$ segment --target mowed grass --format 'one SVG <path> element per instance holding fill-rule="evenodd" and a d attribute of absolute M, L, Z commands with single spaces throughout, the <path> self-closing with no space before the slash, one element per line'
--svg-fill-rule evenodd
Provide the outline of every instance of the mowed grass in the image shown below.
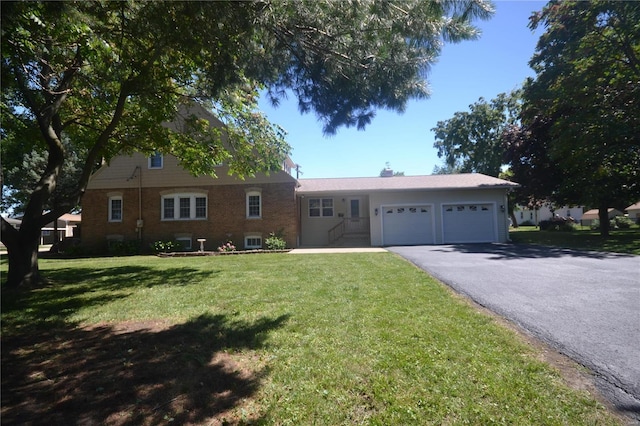
<path fill-rule="evenodd" d="M 640 255 L 640 226 L 635 225 L 629 229 L 623 229 L 611 230 L 608 238 L 603 238 L 597 230 L 592 230 L 587 227 L 578 227 L 573 232 L 541 231 L 536 227 L 532 226 L 523 226 L 510 229 L 510 237 L 514 243 L 531 244 L 535 244 L 575 249 Z"/>
<path fill-rule="evenodd" d="M 135 322 L 162 322 L 180 326 L 209 318 L 227 326 L 199 328 L 199 339 L 220 342 L 210 357 L 228 356 L 257 377 L 257 388 L 234 403 L 215 424 L 315 425 L 441 425 L 445 424 L 576 425 L 618 424 L 618 420 L 585 392 L 567 388 L 558 372 L 539 360 L 536 350 L 487 315 L 481 313 L 432 278 L 392 253 L 299 255 L 279 254 L 178 258 L 140 257 L 41 261 L 41 268 L 52 281 L 51 285 L 23 295 L 3 294 L 2 319 L 3 339 L 47 329 L 66 327 L 80 328 L 96 324 L 104 326 Z M 165 420 L 182 418 L 167 404 L 161 408 Z"/>

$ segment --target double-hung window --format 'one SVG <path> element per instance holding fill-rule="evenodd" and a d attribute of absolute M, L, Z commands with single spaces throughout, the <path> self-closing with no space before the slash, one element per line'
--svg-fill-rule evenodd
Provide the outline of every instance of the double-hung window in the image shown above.
<path fill-rule="evenodd" d="M 334 217 L 334 207 L 333 198 L 309 198 L 309 217 Z"/>
<path fill-rule="evenodd" d="M 198 220 L 207 218 L 207 197 L 203 194 L 170 194 L 162 196 L 162 200 L 161 204 L 162 208 L 162 220 Z"/>
<path fill-rule="evenodd" d="M 108 205 L 109 211 L 109 216 L 108 218 L 109 222 L 122 222 L 123 218 L 123 201 L 122 196 L 110 196 Z"/>
<path fill-rule="evenodd" d="M 262 203 L 261 191 L 257 189 L 253 189 L 246 192 L 246 217 L 252 219 L 257 219 L 262 217 Z"/>

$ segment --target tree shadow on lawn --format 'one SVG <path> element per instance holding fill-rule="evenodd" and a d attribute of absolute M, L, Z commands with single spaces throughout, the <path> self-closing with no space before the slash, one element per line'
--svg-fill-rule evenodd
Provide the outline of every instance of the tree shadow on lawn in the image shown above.
<path fill-rule="evenodd" d="M 173 268 L 161 270 L 139 266 L 119 266 L 106 268 L 65 268 L 45 270 L 48 283 L 39 288 L 26 290 L 20 289 L 16 290 L 3 288 L 1 302 L 3 322 L 2 328 L 3 334 L 16 332 L 22 328 L 68 326 L 68 318 L 82 308 L 98 305 L 130 296 L 133 289 L 141 287 L 151 288 L 162 285 L 173 286 L 182 286 L 196 283 L 220 272 L 215 270 L 201 270 L 189 268 Z"/>
<path fill-rule="evenodd" d="M 264 361 L 250 354 L 263 346 L 270 331 L 281 326 L 288 317 L 263 318 L 250 323 L 222 315 L 202 315 L 183 324 L 173 325 L 166 321 L 129 322 L 84 328 L 69 319 L 80 309 L 132 296 L 139 287 L 190 285 L 209 278 L 220 271 L 185 268 L 158 269 L 135 265 L 103 268 L 64 268 L 46 270 L 49 284 L 28 291 L 2 289 L 1 415 L 3 424 L 113 424 L 122 425 L 167 423 L 171 418 L 175 424 L 206 422 L 206 419 L 228 416 L 230 410 L 255 393 L 267 371 Z"/>
<path fill-rule="evenodd" d="M 71 326 L 35 330 L 2 337 L 2 424 L 108 424 L 121 425 L 173 423 L 179 424 L 229 420 L 230 411 L 255 393 L 267 371 L 263 361 L 250 355 L 251 351 L 263 347 L 270 331 L 279 327 L 287 320 L 287 316 L 260 319 L 252 323 L 235 320 L 223 315 L 202 315 L 183 324 L 158 327 L 157 323 L 113 325 L 82 328 Z"/>
<path fill-rule="evenodd" d="M 484 253 L 492 255 L 491 260 L 504 260 L 528 258 L 551 258 L 574 257 L 597 259 L 607 259 L 629 257 L 633 257 L 633 255 L 628 254 L 601 252 L 562 248 L 532 244 L 514 243 L 503 244 L 495 243 L 477 243 L 475 244 L 452 244 L 448 246 L 451 248 L 443 248 L 437 251 L 456 251 L 466 253 Z"/>

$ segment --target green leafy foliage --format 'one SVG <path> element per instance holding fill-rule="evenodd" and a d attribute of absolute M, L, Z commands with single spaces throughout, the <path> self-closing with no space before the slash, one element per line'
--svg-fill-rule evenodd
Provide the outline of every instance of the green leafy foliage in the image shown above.
<path fill-rule="evenodd" d="M 152 243 L 151 248 L 154 253 L 166 253 L 174 251 L 181 249 L 182 245 L 176 241 L 170 240 L 164 241 L 160 240 Z"/>
<path fill-rule="evenodd" d="M 291 91 L 298 99 L 301 112 L 315 112 L 329 134 L 342 126 L 365 127 L 380 107 L 402 111 L 409 99 L 427 97 L 426 73 L 439 55 L 443 43 L 472 39 L 479 35 L 471 20 L 489 18 L 494 10 L 485 0 L 368 2 L 305 1 L 285 2 L 128 2 L 5 2 L 2 8 L 2 156 L 14 152 L 45 160 L 45 167 L 22 183 L 16 174 L 7 173 L 2 182 L 11 196 L 18 190 L 25 215 L 19 232 L 2 220 L 2 242 L 8 247 L 11 265 L 8 281 L 16 285 L 26 278 L 37 281 L 37 236 L 42 226 L 78 205 L 96 166 L 120 154 L 134 152 L 175 154 L 193 174 L 215 174 L 214 166 L 223 162 L 240 178 L 278 169 L 289 150 L 284 130 L 273 124 L 257 109 L 258 92 L 264 89 L 274 103 Z M 60 203 L 50 203 L 53 192 L 63 187 L 60 178 L 65 162 L 72 158 L 71 153 L 77 154 L 75 185 L 65 188 Z M 212 119 L 177 114 L 198 103 L 213 113 Z M 166 125 L 179 119 L 179 130 Z"/>
<path fill-rule="evenodd" d="M 640 3 L 600 1 L 552 1 L 539 13 L 532 17 L 531 28 L 545 27 L 530 64 L 536 72 L 536 77 L 525 84 L 523 96 L 522 128 L 512 134 L 510 155 L 517 181 L 528 187 L 531 195 L 537 197 L 545 196 L 558 204 L 596 205 L 604 216 L 608 207 L 628 204 L 640 197 L 640 81 Z M 608 221 L 601 221 L 601 232 L 608 235 Z"/>
<path fill-rule="evenodd" d="M 133 255 L 140 254 L 140 242 L 137 240 L 129 240 L 125 241 L 111 241 L 108 246 L 108 253 L 115 256 L 120 256 Z"/>
<path fill-rule="evenodd" d="M 502 134 L 507 127 L 516 123 L 520 109 L 520 91 L 514 91 L 508 94 L 502 93 L 488 102 L 483 98 L 470 105 L 468 112 L 456 112 L 452 118 L 444 121 L 438 121 L 437 126 L 431 130 L 436 133 L 434 146 L 438 151 L 438 157 L 444 158 L 444 166 L 433 171 L 438 174 L 445 174 L 451 172 L 477 172 L 497 177 L 504 162 L 504 150 L 502 142 Z"/>
<path fill-rule="evenodd" d="M 265 245 L 268 250 L 282 250 L 286 249 L 286 242 L 282 236 L 273 232 L 265 239 Z"/>
<path fill-rule="evenodd" d="M 611 221 L 611 228 L 616 229 L 630 229 L 634 224 L 634 223 L 629 217 L 621 216 L 615 216 Z"/>

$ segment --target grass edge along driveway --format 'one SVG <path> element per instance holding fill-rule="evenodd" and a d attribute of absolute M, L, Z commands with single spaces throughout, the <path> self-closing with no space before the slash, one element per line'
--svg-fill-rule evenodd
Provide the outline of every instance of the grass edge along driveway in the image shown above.
<path fill-rule="evenodd" d="M 41 267 L 53 284 L 24 294 L 2 293 L 2 417 L 5 422 L 61 423 L 78 420 L 103 424 L 288 424 L 377 425 L 400 424 L 620 424 L 621 420 L 611 414 L 587 392 L 570 388 L 556 370 L 540 360 L 541 352 L 488 315 L 479 312 L 439 282 L 392 253 L 291 255 L 282 254 L 168 259 L 141 257 L 41 261 Z"/>

